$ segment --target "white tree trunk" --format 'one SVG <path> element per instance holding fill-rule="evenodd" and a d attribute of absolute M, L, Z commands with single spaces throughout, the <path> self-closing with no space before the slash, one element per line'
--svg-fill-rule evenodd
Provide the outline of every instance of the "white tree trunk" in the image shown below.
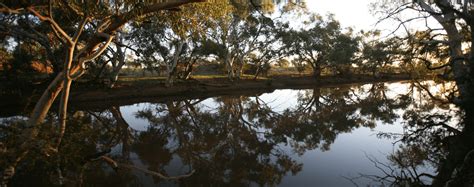
<path fill-rule="evenodd" d="M 229 80 L 233 80 L 235 76 L 234 73 L 234 69 L 233 71 L 234 67 L 233 68 L 234 64 L 234 58 L 232 57 L 231 56 L 230 52 L 228 52 L 225 58 L 225 63 L 227 70 Z"/>
<path fill-rule="evenodd" d="M 110 76 L 110 81 L 109 88 L 113 88 L 118 79 L 119 75 L 119 74 L 121 70 L 125 64 L 126 63 L 125 59 L 126 55 L 126 50 L 122 49 L 124 48 L 120 46 L 116 46 L 117 50 L 115 55 L 117 56 L 118 64 L 114 67 Z M 122 44 L 123 42 L 123 35 L 119 32 L 117 32 L 118 37 L 117 35 L 116 37 L 117 41 Z"/>
<path fill-rule="evenodd" d="M 168 63 L 166 64 L 167 66 L 167 73 L 166 86 L 168 87 L 172 86 L 175 78 L 176 69 L 180 55 L 181 54 L 184 47 L 185 42 L 179 42 L 174 53 L 172 60 Z"/>

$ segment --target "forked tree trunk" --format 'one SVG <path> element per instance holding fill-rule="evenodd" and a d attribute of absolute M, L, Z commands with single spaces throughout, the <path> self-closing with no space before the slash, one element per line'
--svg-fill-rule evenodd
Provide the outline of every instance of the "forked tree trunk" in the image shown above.
<path fill-rule="evenodd" d="M 457 103 L 461 103 L 465 100 L 468 100 L 472 97 L 470 91 L 471 84 L 469 78 L 471 72 L 468 71 L 467 59 L 461 59 L 465 57 L 462 50 L 462 44 L 463 36 L 460 32 L 458 28 L 456 23 L 456 19 L 449 19 L 446 17 L 455 17 L 456 13 L 448 8 L 442 10 L 442 14 L 436 13 L 431 6 L 424 1 L 414 1 L 424 10 L 430 14 L 443 28 L 446 31 L 450 53 L 450 56 L 453 60 L 451 66 L 456 84 L 458 88 L 460 96 Z M 441 0 L 437 3 L 450 6 L 448 0 Z M 468 23 L 472 30 L 473 23 Z"/>
<path fill-rule="evenodd" d="M 34 145 L 33 140 L 37 137 L 39 133 L 39 129 L 38 125 L 42 123 L 50 109 L 55 100 L 64 87 L 64 72 L 60 72 L 56 77 L 50 84 L 44 92 L 39 100 L 36 104 L 34 109 L 27 123 L 30 128 L 22 132 L 23 139 L 25 138 L 24 142 L 17 147 L 15 152 L 11 152 L 8 156 L 9 163 L 3 169 L 3 177 L 1 180 L 1 184 L 5 183 L 14 176 L 16 168 L 18 164 L 29 152 Z"/>
<path fill-rule="evenodd" d="M 65 60 L 63 74 L 63 86 L 62 93 L 60 101 L 59 114 L 59 124 L 60 130 L 59 135 L 55 149 L 56 150 L 58 150 L 65 132 L 67 117 L 67 111 L 69 96 L 70 89 L 72 82 L 70 71 L 72 64 L 74 55 L 75 47 L 75 43 L 73 44 L 68 49 L 68 54 Z"/>
<path fill-rule="evenodd" d="M 69 96 L 72 80 L 69 78 L 65 77 L 63 83 L 62 95 L 61 96 L 59 111 L 59 135 L 55 149 L 57 151 L 60 145 L 66 129 L 67 115 L 67 111 Z"/>

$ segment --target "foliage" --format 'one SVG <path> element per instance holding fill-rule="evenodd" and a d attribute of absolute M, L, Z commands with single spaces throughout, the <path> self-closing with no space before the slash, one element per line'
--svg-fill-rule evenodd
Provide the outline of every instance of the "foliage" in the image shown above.
<path fill-rule="evenodd" d="M 283 33 L 282 40 L 287 55 L 294 57 L 293 61 L 299 64 L 309 64 L 312 68 L 314 72 L 313 75 L 316 77 L 320 77 L 321 69 L 328 66 L 336 66 L 354 63 L 355 54 L 358 50 L 358 38 L 353 36 L 350 30 L 343 34 L 339 21 L 335 20 L 333 15 L 329 15 L 326 19 L 323 17 L 315 14 L 310 16 L 310 25 L 308 29 L 296 30 L 289 30 Z"/>
<path fill-rule="evenodd" d="M 371 72 L 375 76 L 377 72 L 381 72 L 386 65 L 390 65 L 396 62 L 400 63 L 403 59 L 399 56 L 403 54 L 402 49 L 402 41 L 396 37 L 392 37 L 382 41 L 379 37 L 380 35 L 378 31 L 373 32 L 363 33 L 368 41 L 364 41 L 362 44 L 362 48 L 361 55 L 358 65 L 366 71 Z"/>

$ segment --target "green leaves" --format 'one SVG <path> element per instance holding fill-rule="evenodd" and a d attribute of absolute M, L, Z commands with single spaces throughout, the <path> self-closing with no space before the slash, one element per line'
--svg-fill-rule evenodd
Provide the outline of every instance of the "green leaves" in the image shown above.
<path fill-rule="evenodd" d="M 359 50 L 358 48 L 359 38 L 352 35 L 351 30 L 343 34 L 343 30 L 340 26 L 340 23 L 336 20 L 333 15 L 329 15 L 325 18 L 316 14 L 315 15 L 311 15 L 307 24 L 312 26 L 307 29 L 286 31 L 281 33 L 282 41 L 285 47 L 286 54 L 289 56 L 295 56 L 296 58 L 297 64 L 306 63 L 310 64 L 312 67 L 331 66 L 346 64 L 350 64 L 354 62 L 353 57 Z"/>
<path fill-rule="evenodd" d="M 400 55 L 404 55 L 401 48 L 403 45 L 399 39 L 395 37 L 389 38 L 385 40 L 381 40 L 377 37 L 379 37 L 379 31 L 364 33 L 365 37 L 372 38 L 362 43 L 362 50 L 361 56 L 359 60 L 359 64 L 363 69 L 370 70 L 374 75 L 379 68 L 381 68 L 388 64 L 391 64 L 395 62 L 401 60 Z"/>

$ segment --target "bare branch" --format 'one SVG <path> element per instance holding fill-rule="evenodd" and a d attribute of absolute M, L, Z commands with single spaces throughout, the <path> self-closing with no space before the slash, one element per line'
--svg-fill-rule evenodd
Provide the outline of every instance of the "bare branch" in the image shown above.
<path fill-rule="evenodd" d="M 84 18 L 80 24 L 78 29 L 74 35 L 72 39 L 74 44 L 77 44 L 77 42 L 84 29 L 85 26 L 89 20 L 89 17 L 84 17 Z"/>

